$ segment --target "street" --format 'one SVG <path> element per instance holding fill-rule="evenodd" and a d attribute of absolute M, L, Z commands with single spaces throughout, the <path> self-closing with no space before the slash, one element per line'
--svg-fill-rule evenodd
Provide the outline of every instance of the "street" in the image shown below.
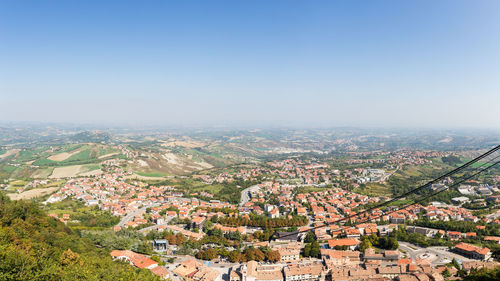
<path fill-rule="evenodd" d="M 432 261 L 432 265 L 442 265 L 451 262 L 454 257 L 458 261 L 470 261 L 472 260 L 460 255 L 449 251 L 448 247 L 432 247 L 422 248 L 413 244 L 405 242 L 399 242 L 400 250 L 405 252 L 408 257 L 414 260 L 421 259 L 429 259 Z"/>

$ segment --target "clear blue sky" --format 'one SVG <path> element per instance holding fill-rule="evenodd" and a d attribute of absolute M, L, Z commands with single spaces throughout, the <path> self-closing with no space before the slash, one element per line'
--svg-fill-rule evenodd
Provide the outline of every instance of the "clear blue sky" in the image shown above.
<path fill-rule="evenodd" d="M 395 126 L 410 127 L 500 127 L 500 1 L 289 1 L 87 1 L 20 1 L 0 1 L 0 121 L 49 121 L 112 124 L 217 125 Z"/>

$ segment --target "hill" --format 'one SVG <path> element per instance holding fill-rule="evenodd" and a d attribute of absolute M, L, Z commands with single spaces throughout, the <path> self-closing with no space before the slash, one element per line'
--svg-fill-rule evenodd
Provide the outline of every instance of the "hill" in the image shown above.
<path fill-rule="evenodd" d="M 61 222 L 48 216 L 35 204 L 24 201 L 11 201 L 1 192 L 0 195 L 0 280 L 159 280 L 147 270 L 141 270 L 120 262 L 114 262 L 106 251 L 95 247 L 90 240 L 82 238 Z"/>

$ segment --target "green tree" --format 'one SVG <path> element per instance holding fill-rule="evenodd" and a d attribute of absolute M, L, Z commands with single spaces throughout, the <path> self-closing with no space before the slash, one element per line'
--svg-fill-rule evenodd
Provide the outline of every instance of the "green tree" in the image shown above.
<path fill-rule="evenodd" d="M 312 232 L 308 232 L 304 240 L 305 243 L 311 243 L 315 241 L 316 241 L 316 237 L 314 233 Z"/>
<path fill-rule="evenodd" d="M 359 249 L 362 253 L 363 252 L 367 249 L 370 248 L 372 248 L 372 245 L 369 239 L 363 239 L 359 247 Z"/>
<path fill-rule="evenodd" d="M 320 257 L 320 246 L 318 242 L 316 241 L 315 241 L 311 243 L 311 247 L 310 254 L 311 257 Z"/>

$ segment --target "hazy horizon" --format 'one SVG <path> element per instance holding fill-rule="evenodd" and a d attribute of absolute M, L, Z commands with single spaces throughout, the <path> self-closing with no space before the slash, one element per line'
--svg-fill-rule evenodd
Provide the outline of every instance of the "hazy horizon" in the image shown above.
<path fill-rule="evenodd" d="M 257 1 L 247 2 L 221 1 L 167 2 L 159 1 L 126 3 L 118 1 L 50 2 L 28 1 L 5 1 L 0 4 L 0 96 L 1 100 L 0 121 L 85 124 L 119 126 L 223 126 L 275 127 L 280 126 L 399 128 L 500 128 L 498 109 L 500 102 L 500 32 L 499 1 L 420 1 L 416 2 L 386 1 L 382 3 L 370 1 L 348 2 Z"/>

